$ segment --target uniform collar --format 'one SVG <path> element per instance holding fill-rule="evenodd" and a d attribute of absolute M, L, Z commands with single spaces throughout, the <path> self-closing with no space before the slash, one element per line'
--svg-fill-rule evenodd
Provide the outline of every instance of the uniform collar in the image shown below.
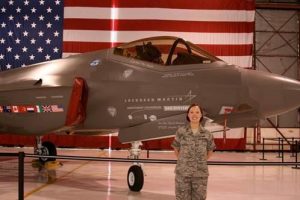
<path fill-rule="evenodd" d="M 192 129 L 189 123 L 188 124 L 187 123 L 185 127 L 187 132 L 192 133 Z M 200 133 L 206 132 L 205 128 L 200 124 L 199 125 L 199 129 L 198 129 Z"/>

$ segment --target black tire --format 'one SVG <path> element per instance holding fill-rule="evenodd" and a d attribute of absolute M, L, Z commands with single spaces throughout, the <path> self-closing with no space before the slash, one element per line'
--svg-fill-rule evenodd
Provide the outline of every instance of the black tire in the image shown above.
<path fill-rule="evenodd" d="M 142 189 L 144 182 L 144 175 L 143 171 L 141 167 L 137 165 L 134 165 L 129 168 L 127 176 L 127 182 L 128 186 L 131 191 L 138 192 Z"/>
<path fill-rule="evenodd" d="M 56 156 L 57 154 L 56 146 L 52 143 L 48 141 L 46 141 L 42 143 L 42 155 L 49 156 Z M 57 159 L 55 158 L 39 158 L 39 159 L 41 162 L 54 161 Z"/>

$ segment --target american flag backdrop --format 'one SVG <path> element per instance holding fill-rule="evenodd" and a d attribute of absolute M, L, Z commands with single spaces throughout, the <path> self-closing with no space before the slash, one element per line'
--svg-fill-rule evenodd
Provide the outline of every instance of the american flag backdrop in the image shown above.
<path fill-rule="evenodd" d="M 89 51 L 112 47 L 118 44 L 142 38 L 163 35 L 168 35 L 180 37 L 199 45 L 229 63 L 236 64 L 242 67 L 252 67 L 252 61 L 255 0 L 127 0 L 0 0 L 0 62 L 1 70 L 9 69 Z"/>

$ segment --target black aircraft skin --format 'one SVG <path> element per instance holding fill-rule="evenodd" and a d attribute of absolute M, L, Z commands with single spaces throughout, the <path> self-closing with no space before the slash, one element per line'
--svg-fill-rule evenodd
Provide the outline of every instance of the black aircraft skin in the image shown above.
<path fill-rule="evenodd" d="M 118 132 L 120 141 L 125 143 L 173 136 L 177 128 L 185 123 L 186 108 L 194 102 L 201 105 L 207 117 L 217 123 L 223 124 L 225 117 L 227 126 L 232 128 L 236 127 L 253 126 L 261 119 L 281 114 L 300 107 L 300 82 L 282 76 L 255 70 L 244 69 L 235 65 L 228 64 L 191 43 L 180 38 L 164 36 L 143 39 L 121 45 L 114 48 L 76 55 L 62 59 L 36 64 L 26 67 L 0 72 L 0 133 L 4 133 L 28 135 L 43 135 L 48 133 L 97 134 L 113 132 Z"/>

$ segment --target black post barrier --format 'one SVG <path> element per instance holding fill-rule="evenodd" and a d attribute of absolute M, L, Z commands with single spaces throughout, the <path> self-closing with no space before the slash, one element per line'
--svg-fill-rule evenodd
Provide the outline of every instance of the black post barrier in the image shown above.
<path fill-rule="evenodd" d="M 283 139 L 279 139 L 281 140 L 281 154 L 282 162 L 284 162 L 284 140 Z"/>
<path fill-rule="evenodd" d="M 149 158 L 149 150 L 147 148 L 147 158 Z"/>
<path fill-rule="evenodd" d="M 18 199 L 20 200 L 24 200 L 24 161 L 25 153 L 23 152 L 19 152 L 18 155 L 18 172 L 19 176 L 18 181 Z"/>
<path fill-rule="evenodd" d="M 263 138 L 263 142 L 262 151 L 262 158 L 259 160 L 268 160 L 266 159 L 265 158 L 265 138 Z"/>
<path fill-rule="evenodd" d="M 291 157 L 294 157 L 295 155 L 294 149 L 295 143 L 295 139 L 296 138 L 292 137 L 292 145 L 291 143 L 290 148 L 292 155 L 291 153 Z"/>
<path fill-rule="evenodd" d="M 277 158 L 281 158 L 281 142 L 279 136 L 278 138 L 278 154 Z"/>
<path fill-rule="evenodd" d="M 296 140 L 295 145 L 296 145 L 295 148 L 295 167 L 291 167 L 294 169 L 300 169 L 300 167 L 298 167 L 298 158 L 297 160 L 299 150 L 300 150 L 299 146 L 300 142 L 299 144 L 298 140 Z"/>
<path fill-rule="evenodd" d="M 24 160 L 25 154 L 24 152 L 14 153 L 1 153 L 0 151 L 0 156 L 11 157 L 18 157 L 18 200 L 24 200 Z"/>

